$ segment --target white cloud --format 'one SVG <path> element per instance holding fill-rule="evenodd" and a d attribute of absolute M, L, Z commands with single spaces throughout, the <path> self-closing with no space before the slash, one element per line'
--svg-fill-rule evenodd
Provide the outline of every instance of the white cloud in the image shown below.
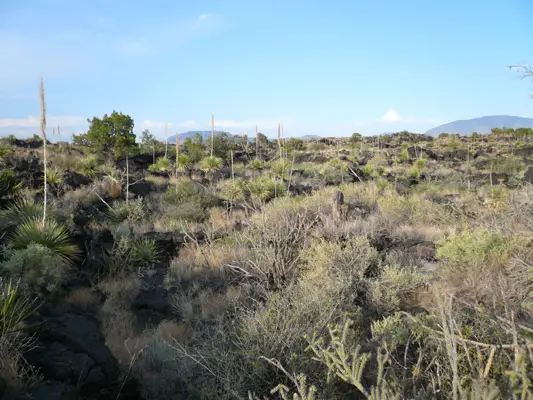
<path fill-rule="evenodd" d="M 399 114 L 396 110 L 391 108 L 384 114 L 382 118 L 381 118 L 374 122 L 396 123 L 415 124 L 425 125 L 430 124 L 435 124 L 437 125 L 445 123 L 442 120 L 432 119 L 405 118 L 399 115 Z"/>
<path fill-rule="evenodd" d="M 148 129 L 152 128 L 160 129 L 164 129 L 167 125 L 168 123 L 168 127 L 169 129 L 172 125 L 172 123 L 168 122 L 161 122 L 157 121 L 145 120 L 142 125 L 144 128 L 148 128 Z"/>
<path fill-rule="evenodd" d="M 397 111 L 394 109 L 389 109 L 382 118 L 383 121 L 390 122 L 396 122 L 401 121 L 401 118 Z"/>
<path fill-rule="evenodd" d="M 184 127 L 194 127 L 195 125 L 195 121 L 193 120 L 188 120 L 190 121 L 185 121 L 183 124 Z"/>
<path fill-rule="evenodd" d="M 208 14 L 202 14 L 197 18 L 200 20 L 204 20 L 208 18 L 209 18 L 210 15 Z"/>
<path fill-rule="evenodd" d="M 10 118 L 0 119 L 0 128 L 10 128 L 14 127 L 21 128 L 36 128 L 40 127 L 40 116 L 28 116 L 25 118 Z M 87 125 L 87 118 L 78 116 L 48 116 L 47 119 L 47 126 L 50 127 L 78 127 L 82 125 Z"/>

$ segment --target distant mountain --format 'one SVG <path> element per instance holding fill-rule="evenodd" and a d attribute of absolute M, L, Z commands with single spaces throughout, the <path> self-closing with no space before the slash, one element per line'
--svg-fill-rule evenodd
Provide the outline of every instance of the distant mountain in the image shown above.
<path fill-rule="evenodd" d="M 203 138 L 204 142 L 210 135 L 211 137 L 212 132 L 211 130 L 207 130 L 205 131 L 190 131 L 184 132 L 179 134 L 179 139 L 180 143 L 183 143 L 186 139 L 190 137 L 191 138 L 195 136 L 196 134 L 200 134 Z M 168 143 L 176 144 L 175 143 L 175 135 L 173 135 L 168 137 Z M 215 131 L 215 134 L 219 133 L 223 133 L 225 131 Z M 230 137 L 234 135 L 230 133 L 226 132 Z"/>
<path fill-rule="evenodd" d="M 466 120 L 459 120 L 444 124 L 429 130 L 425 133 L 428 135 L 437 136 L 442 133 L 457 133 L 462 135 L 466 135 L 475 132 L 482 134 L 490 133 L 492 128 L 511 128 L 515 129 L 522 128 L 533 128 L 533 119 L 524 117 L 501 115 L 494 116 L 487 116 Z"/>

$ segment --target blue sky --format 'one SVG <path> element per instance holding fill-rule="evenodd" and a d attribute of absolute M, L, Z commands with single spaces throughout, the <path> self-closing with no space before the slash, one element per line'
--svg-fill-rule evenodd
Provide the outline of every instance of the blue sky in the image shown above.
<path fill-rule="evenodd" d="M 533 116 L 533 99 L 527 98 L 533 83 L 522 81 L 507 65 L 533 61 L 533 3 L 529 0 L 446 0 L 353 0 L 349 1 L 275 0 L 261 2 L 228 0 L 196 1 L 154 0 L 150 2 L 119 0 L 0 0 L 0 133 L 24 135 L 37 132 L 39 105 L 37 93 L 40 75 L 44 76 L 49 126 L 60 124 L 64 138 L 87 128 L 86 119 L 116 110 L 132 115 L 137 133 L 147 127 L 162 139 L 165 123 L 169 123 L 169 134 L 208 127 L 214 113 L 216 128 L 235 133 L 254 133 L 256 122 L 262 132 L 274 137 L 278 121 L 283 121 L 286 137 L 309 134 L 345 136 L 355 131 L 370 134 L 408 129 L 419 133 L 448 121 L 498 114 Z"/>

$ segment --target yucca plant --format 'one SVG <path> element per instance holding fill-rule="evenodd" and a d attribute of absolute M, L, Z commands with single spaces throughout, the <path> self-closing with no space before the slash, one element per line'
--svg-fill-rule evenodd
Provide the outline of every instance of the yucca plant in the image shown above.
<path fill-rule="evenodd" d="M 6 209 L 0 210 L 0 227 L 5 228 L 11 227 L 19 224 L 25 221 L 34 220 L 42 216 L 44 206 L 42 203 L 38 203 L 25 199 L 19 199 L 10 204 Z M 53 215 L 53 211 L 49 209 L 49 215 Z"/>
<path fill-rule="evenodd" d="M 154 240 L 149 239 L 145 238 L 140 238 L 142 239 L 137 240 L 132 250 L 132 258 L 134 262 L 138 265 L 143 267 L 152 265 L 156 263 L 159 259 L 160 254 L 156 244 Z"/>
<path fill-rule="evenodd" d="M 179 154 L 178 159 L 178 169 L 182 169 L 186 171 L 190 174 L 193 164 L 192 160 L 190 156 L 182 153 L 183 154 Z"/>
<path fill-rule="evenodd" d="M 203 158 L 201 161 L 201 169 L 205 172 L 209 174 L 211 174 L 217 171 L 221 168 L 223 162 L 221 158 L 214 156 L 210 156 Z"/>
<path fill-rule="evenodd" d="M 8 334 L 12 332 L 20 323 L 33 314 L 34 311 L 33 302 L 29 297 L 23 295 L 19 290 L 19 283 L 14 284 L 11 280 L 5 280 L 0 277 L 0 338 L 4 338 Z"/>
<path fill-rule="evenodd" d="M 288 179 L 289 171 L 289 164 L 286 158 L 283 158 L 274 162 L 272 165 L 272 171 L 275 175 L 275 176 L 280 178 L 283 179 Z"/>
<path fill-rule="evenodd" d="M 68 263 L 72 263 L 79 255 L 79 250 L 77 246 L 71 243 L 68 229 L 53 219 L 47 219 L 43 225 L 41 221 L 35 219 L 30 219 L 22 222 L 17 228 L 10 238 L 9 244 L 12 248 L 19 249 L 27 248 L 32 243 L 36 243 L 41 245 L 50 249 L 63 258 Z"/>
<path fill-rule="evenodd" d="M 160 172 L 169 171 L 171 168 L 171 164 L 169 159 L 164 157 L 161 157 L 157 158 L 155 163 L 149 166 L 148 170 L 155 172 Z"/>
<path fill-rule="evenodd" d="M 49 185 L 59 185 L 63 180 L 63 171 L 62 171 L 58 168 L 48 168 L 47 171 L 46 177 Z"/>
<path fill-rule="evenodd" d="M 17 193 L 17 192 L 22 186 L 22 182 L 17 179 L 14 172 L 9 169 L 4 169 L 0 171 L 0 197 L 3 198 L 7 196 L 12 196 Z"/>
<path fill-rule="evenodd" d="M 79 167 L 80 173 L 81 173 L 86 176 L 93 178 L 98 174 L 100 170 L 100 166 L 97 158 L 93 156 L 88 156 L 90 157 L 85 158 L 80 161 Z"/>

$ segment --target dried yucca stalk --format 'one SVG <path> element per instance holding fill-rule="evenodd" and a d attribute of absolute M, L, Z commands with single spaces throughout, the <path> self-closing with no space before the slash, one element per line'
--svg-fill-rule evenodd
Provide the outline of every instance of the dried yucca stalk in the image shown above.
<path fill-rule="evenodd" d="M 39 94 L 41 109 L 41 116 L 40 120 L 41 134 L 43 141 L 44 179 L 43 218 L 42 223 L 44 228 L 46 219 L 47 203 L 47 154 L 46 150 L 47 146 L 46 125 L 46 108 L 43 77 L 40 77 L 40 85 Z"/>
<path fill-rule="evenodd" d="M 278 123 L 278 143 L 280 158 L 280 160 L 281 162 L 283 157 L 282 152 L 281 133 L 281 125 L 282 124 Z"/>
<path fill-rule="evenodd" d="M 168 152 L 168 138 L 167 134 L 168 130 L 168 123 L 166 123 L 165 126 L 165 158 L 167 158 Z"/>
<path fill-rule="evenodd" d="M 211 128 L 212 132 L 211 141 L 211 149 L 210 153 L 211 157 L 213 156 L 214 140 L 214 114 L 212 114 Z"/>

